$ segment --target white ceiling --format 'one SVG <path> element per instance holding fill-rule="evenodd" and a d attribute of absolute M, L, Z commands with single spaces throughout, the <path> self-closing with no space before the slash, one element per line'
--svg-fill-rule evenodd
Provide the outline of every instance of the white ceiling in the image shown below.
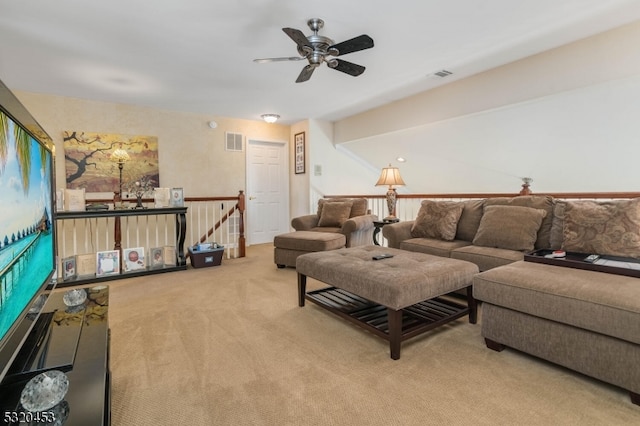
<path fill-rule="evenodd" d="M 112 0 L 101 2 L 81 0 L 3 1 L 0 17 L 0 78 L 11 89 L 254 120 L 264 113 L 278 113 L 285 125 L 309 118 L 334 120 L 597 33 L 640 19 L 640 0 L 410 0 L 391 2 L 384 0 L 231 0 Z M 294 82 L 306 61 L 257 64 L 251 59 L 297 55 L 295 43 L 281 31 L 281 27 L 294 27 L 310 35 L 306 20 L 315 16 L 326 21 L 321 34 L 340 42 L 365 33 L 376 41 L 372 49 L 345 55 L 344 59 L 367 67 L 365 74 L 355 78 L 324 66 L 316 71 L 310 81 L 298 84 Z M 455 74 L 444 79 L 432 75 L 443 68 Z"/>

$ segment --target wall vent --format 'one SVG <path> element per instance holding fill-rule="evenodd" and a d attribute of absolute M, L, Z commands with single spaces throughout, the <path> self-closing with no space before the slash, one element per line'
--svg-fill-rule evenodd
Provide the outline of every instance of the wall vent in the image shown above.
<path fill-rule="evenodd" d="M 440 70 L 442 71 L 435 72 L 434 75 L 441 77 L 446 77 L 452 74 L 453 73 L 447 70 Z"/>
<path fill-rule="evenodd" d="M 239 133 L 225 132 L 226 137 L 225 150 L 228 151 L 235 151 L 240 152 L 244 150 L 243 141 L 243 135 Z"/>

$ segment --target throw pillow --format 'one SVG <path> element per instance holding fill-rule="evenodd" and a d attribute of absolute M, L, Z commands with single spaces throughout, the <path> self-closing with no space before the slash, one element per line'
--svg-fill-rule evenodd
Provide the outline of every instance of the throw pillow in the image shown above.
<path fill-rule="evenodd" d="M 552 226 L 550 236 L 550 248 L 553 250 L 558 250 L 562 248 L 563 240 L 564 218 L 564 214 L 566 203 L 565 201 L 557 201 L 555 204 L 553 213 Z"/>
<path fill-rule="evenodd" d="M 545 210 L 547 214 L 542 221 L 535 244 L 535 248 L 542 249 L 550 249 L 550 236 L 553 218 L 553 197 L 549 196 L 535 195 L 528 195 L 529 196 L 501 197 L 495 197 L 486 199 L 485 206 L 496 205 L 502 205 L 526 207 Z"/>
<path fill-rule="evenodd" d="M 322 199 L 318 200 L 318 207 L 317 214 L 320 218 L 322 214 L 322 209 L 324 205 L 328 203 L 339 202 L 351 202 L 352 205 L 349 217 L 354 217 L 359 216 L 366 215 L 368 211 L 368 202 L 366 198 L 331 198 L 327 199 Z"/>
<path fill-rule="evenodd" d="M 546 210 L 518 206 L 494 205 L 485 207 L 478 231 L 473 241 L 474 245 L 522 251 L 528 251 L 533 250 L 542 221 L 546 215 Z"/>
<path fill-rule="evenodd" d="M 456 233 L 458 221 L 462 213 L 463 207 L 462 203 L 444 201 L 440 202 L 436 202 L 425 199 L 422 203 L 416 219 L 413 224 L 411 230 L 412 237 L 417 238 L 422 237 L 439 239 L 447 241 L 454 240 Z"/>
<path fill-rule="evenodd" d="M 572 201 L 566 203 L 564 214 L 563 240 L 563 249 L 567 251 L 627 257 L 640 258 L 640 199 L 606 202 L 586 201 Z"/>
<path fill-rule="evenodd" d="M 470 200 L 462 201 L 463 209 L 462 213 L 458 222 L 455 240 L 472 241 L 476 234 L 483 214 L 484 200 L 480 199 L 481 200 Z"/>
<path fill-rule="evenodd" d="M 325 204 L 322 209 L 321 215 L 318 223 L 318 227 L 336 227 L 340 228 L 349 217 L 352 206 L 352 202 L 331 202 Z"/>

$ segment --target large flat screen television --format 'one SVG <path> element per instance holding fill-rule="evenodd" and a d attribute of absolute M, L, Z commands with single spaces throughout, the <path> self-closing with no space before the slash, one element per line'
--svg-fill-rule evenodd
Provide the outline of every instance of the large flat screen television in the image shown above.
<path fill-rule="evenodd" d="M 56 267 L 56 248 L 54 227 L 54 148 L 49 137 L 6 86 L 0 80 L 0 382 L 4 378 L 21 348 L 27 345 L 27 337 L 33 328 L 45 303 Z"/>

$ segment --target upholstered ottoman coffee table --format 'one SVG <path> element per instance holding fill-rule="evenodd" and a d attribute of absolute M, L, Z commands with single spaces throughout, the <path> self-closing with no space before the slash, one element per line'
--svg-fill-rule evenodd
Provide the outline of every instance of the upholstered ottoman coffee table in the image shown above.
<path fill-rule="evenodd" d="M 297 231 L 279 235 L 274 238 L 274 262 L 278 268 L 291 267 L 295 267 L 297 257 L 303 254 L 339 249 L 345 247 L 346 243 L 346 239 L 345 235 L 341 233 L 306 231 Z"/>
<path fill-rule="evenodd" d="M 444 324 L 467 315 L 470 323 L 475 324 L 477 320 L 477 306 L 471 292 L 473 277 L 479 271 L 475 264 L 460 260 L 377 246 L 361 246 L 330 251 L 305 254 L 298 257 L 296 263 L 298 278 L 298 304 L 303 307 L 306 299 L 362 327 L 389 342 L 391 359 L 400 359 L 401 342 Z M 306 292 L 307 276 L 331 285 L 323 289 Z M 453 298 L 443 295 L 467 288 L 467 305 L 460 303 Z M 383 254 L 394 256 L 377 260 L 373 258 Z"/>

